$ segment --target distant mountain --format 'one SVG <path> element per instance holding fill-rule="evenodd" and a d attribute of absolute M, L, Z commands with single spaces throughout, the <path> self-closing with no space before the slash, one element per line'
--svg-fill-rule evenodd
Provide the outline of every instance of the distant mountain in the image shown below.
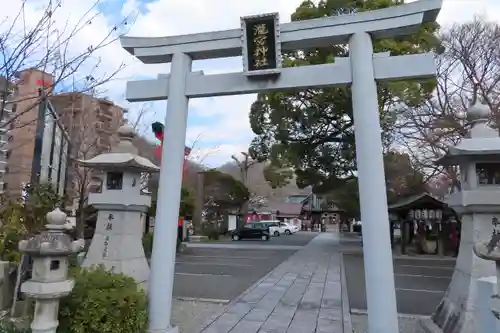
<path fill-rule="evenodd" d="M 310 193 L 310 189 L 299 189 L 293 181 L 289 184 L 281 188 L 273 189 L 268 184 L 263 175 L 264 163 L 257 163 L 250 168 L 248 174 L 248 182 L 250 191 L 256 195 L 265 197 L 273 201 L 283 201 L 287 196 L 297 194 L 306 194 Z M 157 165 L 161 164 L 159 160 L 155 155 L 154 150 L 157 145 L 138 135 L 134 140 L 134 144 L 138 150 L 140 156 L 147 158 Z M 186 171 L 184 180 L 184 184 L 194 192 L 196 188 L 197 174 L 205 169 L 203 166 L 192 161 L 187 161 Z M 235 162 L 229 162 L 217 168 L 220 171 L 232 175 L 235 179 L 242 180 L 240 170 Z M 156 187 L 152 184 L 158 184 L 159 178 L 159 173 L 151 175 L 150 182 L 150 188 Z"/>
<path fill-rule="evenodd" d="M 138 154 L 143 157 L 147 158 L 157 165 L 160 166 L 160 161 L 154 153 L 154 149 L 156 148 L 156 144 L 151 142 L 145 138 L 141 136 L 137 136 L 133 141 L 134 145 L 138 150 Z M 184 180 L 184 184 L 194 192 L 196 188 L 197 173 L 204 170 L 203 166 L 191 161 L 187 161 L 186 171 Z M 158 183 L 159 179 L 159 173 L 156 173 L 150 176 L 149 183 L 149 188 L 151 189 L 156 187 Z"/>
<path fill-rule="evenodd" d="M 272 189 L 264 178 L 263 171 L 265 164 L 263 163 L 257 163 L 250 167 L 248 174 L 248 186 L 251 192 L 258 196 L 263 196 L 273 201 L 283 201 L 287 196 L 297 194 L 306 194 L 310 193 L 310 189 L 299 189 L 294 181 L 292 181 L 287 185 L 281 188 Z M 235 162 L 229 162 L 217 168 L 220 171 L 232 175 L 235 179 L 242 180 L 240 169 Z"/>

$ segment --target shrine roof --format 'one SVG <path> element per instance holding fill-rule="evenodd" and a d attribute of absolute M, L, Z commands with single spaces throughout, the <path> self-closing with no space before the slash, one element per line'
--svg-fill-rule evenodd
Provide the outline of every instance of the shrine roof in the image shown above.
<path fill-rule="evenodd" d="M 396 211 L 409 209 L 417 207 L 429 207 L 436 208 L 447 207 L 447 204 L 437 198 L 426 192 L 414 195 L 401 199 L 395 203 L 388 206 L 388 211 Z"/>

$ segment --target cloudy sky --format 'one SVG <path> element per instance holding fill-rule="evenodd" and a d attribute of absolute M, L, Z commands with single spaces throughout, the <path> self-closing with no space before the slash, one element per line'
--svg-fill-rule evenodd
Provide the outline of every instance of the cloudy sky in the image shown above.
<path fill-rule="evenodd" d="M 281 22 L 288 22 L 292 13 L 302 0 L 255 0 L 249 1 L 217 0 L 103 0 L 88 15 L 99 15 L 79 33 L 71 44 L 76 53 L 81 48 L 93 45 L 102 39 L 116 23 L 128 16 L 134 17 L 135 23 L 130 26 L 129 36 L 164 36 L 238 28 L 240 16 L 279 11 Z M 190 101 L 189 118 L 186 144 L 190 145 L 196 141 L 195 149 L 196 155 L 203 157 L 205 165 L 216 166 L 228 161 L 231 155 L 246 150 L 253 135 L 248 124 L 248 111 L 254 95 L 236 96 L 199 99 Z M 112 71 L 124 62 L 127 66 L 116 79 L 106 85 L 106 95 L 118 104 L 131 110 L 131 118 L 137 117 L 137 110 L 146 109 L 143 121 L 148 124 L 152 121 L 164 121 L 166 101 L 145 104 L 137 103 L 127 103 L 124 99 L 125 84 L 127 80 L 148 77 L 154 77 L 159 73 L 168 73 L 170 65 L 145 65 L 136 60 L 121 48 L 120 44 L 116 42 L 99 51 L 102 62 L 99 70 Z M 500 0 L 445 0 L 438 21 L 443 25 L 470 20 L 477 14 L 492 20 L 500 20 Z M 62 28 L 69 20 L 69 26 L 74 25 L 90 8 L 92 0 L 62 0 L 62 6 L 54 13 L 54 26 Z M 205 74 L 241 71 L 241 58 L 224 59 L 194 62 L 194 70 L 204 70 Z M 35 23 L 49 0 L 25 0 L 25 17 L 28 25 Z M 8 8 L 2 8 L 1 18 L 7 17 L 7 21 L 15 16 L 23 1 L 19 0 L 10 0 Z M 4 19 L 4 24 L 0 25 L 0 34 L 7 26 Z M 148 134 L 149 127 L 145 126 L 141 129 Z"/>

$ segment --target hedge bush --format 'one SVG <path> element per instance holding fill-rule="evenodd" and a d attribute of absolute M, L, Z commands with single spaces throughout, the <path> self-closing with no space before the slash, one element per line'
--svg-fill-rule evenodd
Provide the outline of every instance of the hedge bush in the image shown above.
<path fill-rule="evenodd" d="M 0 318 L 0 332 L 3 333 L 31 333 L 31 330 L 28 328 L 22 328 L 16 327 L 16 325 L 4 317 L 5 318 Z"/>
<path fill-rule="evenodd" d="M 78 269 L 73 271 L 75 286 L 70 295 L 61 299 L 59 318 L 60 325 L 58 332 L 71 333 L 142 333 L 147 331 L 147 296 L 142 290 L 138 290 L 136 283 L 133 279 L 122 274 L 113 273 L 101 267 L 90 269 Z"/>

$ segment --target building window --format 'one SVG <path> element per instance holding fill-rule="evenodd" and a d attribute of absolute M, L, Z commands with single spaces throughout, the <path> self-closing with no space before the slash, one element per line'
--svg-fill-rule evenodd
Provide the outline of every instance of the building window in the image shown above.
<path fill-rule="evenodd" d="M 123 179 L 123 173 L 117 172 L 108 172 L 107 175 L 107 189 L 110 190 L 120 190 L 122 189 Z"/>

